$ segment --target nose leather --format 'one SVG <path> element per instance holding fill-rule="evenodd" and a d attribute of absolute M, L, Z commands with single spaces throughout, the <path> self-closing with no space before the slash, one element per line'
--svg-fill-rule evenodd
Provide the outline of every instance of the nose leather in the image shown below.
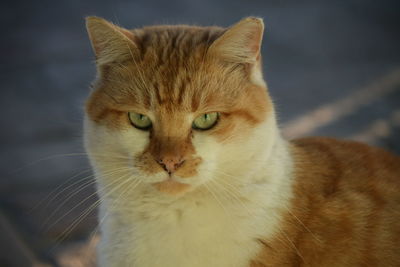
<path fill-rule="evenodd" d="M 184 162 L 185 161 L 182 157 L 178 156 L 166 156 L 164 157 L 157 160 L 157 161 L 163 168 L 166 171 L 170 174 L 171 174 L 177 170 Z"/>

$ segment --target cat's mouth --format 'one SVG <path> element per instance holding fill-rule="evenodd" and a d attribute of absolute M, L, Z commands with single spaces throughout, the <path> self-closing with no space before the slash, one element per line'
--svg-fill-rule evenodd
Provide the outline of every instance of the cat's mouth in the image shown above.
<path fill-rule="evenodd" d="M 180 194 L 186 191 L 190 188 L 190 185 L 189 184 L 181 183 L 175 180 L 174 178 L 170 177 L 165 180 L 160 182 L 153 183 L 153 186 L 158 190 L 161 192 L 169 194 L 174 195 Z"/>

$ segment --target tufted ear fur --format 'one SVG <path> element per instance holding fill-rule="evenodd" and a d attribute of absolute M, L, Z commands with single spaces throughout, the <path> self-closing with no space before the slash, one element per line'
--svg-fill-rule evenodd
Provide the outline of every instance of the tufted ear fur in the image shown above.
<path fill-rule="evenodd" d="M 251 17 L 243 19 L 236 24 L 227 29 L 210 47 L 208 53 L 212 56 L 219 57 L 228 62 L 237 63 L 255 63 L 260 57 L 260 51 L 264 28 L 263 20 L 261 18 Z"/>
<path fill-rule="evenodd" d="M 86 18 L 86 26 L 93 50 L 96 56 L 97 65 L 99 66 L 113 62 L 120 62 L 128 58 L 133 58 L 138 51 L 137 45 L 134 43 L 135 37 L 132 32 L 117 26 L 101 18 L 92 16 Z"/>

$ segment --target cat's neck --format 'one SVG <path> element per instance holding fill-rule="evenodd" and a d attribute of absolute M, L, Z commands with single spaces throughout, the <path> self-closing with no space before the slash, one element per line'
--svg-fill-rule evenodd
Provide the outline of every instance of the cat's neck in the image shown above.
<path fill-rule="evenodd" d="M 277 125 L 275 114 L 271 114 L 266 123 L 257 130 L 265 133 L 261 141 L 257 144 L 259 151 L 254 158 L 254 160 L 250 159 L 246 164 L 250 164 L 252 171 L 251 171 L 244 175 L 243 179 L 251 184 L 267 184 L 272 187 L 279 186 L 286 183 L 290 184 L 292 180 L 293 165 L 293 161 L 290 149 L 290 143 L 282 137 L 281 133 Z"/>

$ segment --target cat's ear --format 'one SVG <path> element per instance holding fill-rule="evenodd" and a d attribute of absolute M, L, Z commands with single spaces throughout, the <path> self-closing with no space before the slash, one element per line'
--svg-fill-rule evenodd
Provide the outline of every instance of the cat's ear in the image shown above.
<path fill-rule="evenodd" d="M 86 26 L 93 50 L 96 56 L 97 65 L 102 65 L 108 63 L 122 61 L 128 58 L 132 58 L 137 53 L 138 49 L 134 41 L 135 37 L 133 33 L 127 30 L 117 26 L 99 17 L 90 16 L 86 18 Z"/>
<path fill-rule="evenodd" d="M 262 18 L 248 17 L 243 19 L 229 28 L 217 39 L 213 42 L 209 49 L 209 53 L 213 56 L 219 57 L 226 61 L 234 63 L 255 63 L 260 57 L 261 44 L 264 30 L 264 24 Z"/>

